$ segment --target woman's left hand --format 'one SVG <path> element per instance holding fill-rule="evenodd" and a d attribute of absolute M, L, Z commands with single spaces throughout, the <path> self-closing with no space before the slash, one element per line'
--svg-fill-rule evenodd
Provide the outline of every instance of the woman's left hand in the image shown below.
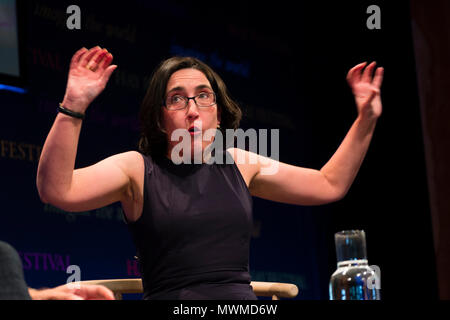
<path fill-rule="evenodd" d="M 357 65 L 348 71 L 347 80 L 354 95 L 358 111 L 358 116 L 363 118 L 376 119 L 382 114 L 382 106 L 380 94 L 380 88 L 382 83 L 384 70 L 382 67 L 378 67 L 373 77 L 372 75 L 377 62 L 372 62 L 364 69 L 367 63 L 365 62 Z"/>

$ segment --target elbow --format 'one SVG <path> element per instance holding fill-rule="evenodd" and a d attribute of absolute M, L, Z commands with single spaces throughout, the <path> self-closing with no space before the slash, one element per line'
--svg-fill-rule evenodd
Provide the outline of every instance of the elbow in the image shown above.
<path fill-rule="evenodd" d="M 346 196 L 347 192 L 342 192 L 337 195 L 335 197 L 333 201 L 333 202 L 337 202 L 341 200 Z"/>
<path fill-rule="evenodd" d="M 36 180 L 36 186 L 39 197 L 42 203 L 56 205 L 61 199 L 61 188 L 58 187 L 43 175 L 38 173 Z"/>
<path fill-rule="evenodd" d="M 42 203 L 46 204 L 57 205 L 59 201 L 60 197 L 58 195 L 57 197 L 58 193 L 54 188 L 52 188 L 48 185 L 46 185 L 41 181 L 38 179 L 36 184 L 39 197 Z"/>
<path fill-rule="evenodd" d="M 46 199 L 48 198 L 45 192 L 44 193 L 44 189 L 40 180 L 38 176 L 36 183 L 36 185 L 39 197 L 41 201 L 42 202 L 46 204 L 50 202 Z"/>
<path fill-rule="evenodd" d="M 46 184 L 45 184 L 41 175 L 39 175 L 39 171 L 36 180 L 36 185 L 39 197 L 42 203 L 48 204 L 50 202 L 49 198 L 49 192 L 47 187 L 46 189 Z"/>
<path fill-rule="evenodd" d="M 55 193 L 50 192 L 48 191 L 44 192 L 43 190 L 38 188 L 38 191 L 39 197 L 42 203 L 46 205 L 51 205 L 51 206 L 67 212 L 74 212 L 67 208 L 67 206 L 61 198 L 61 197 L 56 196 Z"/>
<path fill-rule="evenodd" d="M 72 212 L 70 213 L 81 212 L 85 210 L 81 210 L 71 202 L 68 199 L 65 193 L 58 192 L 58 191 L 47 187 L 43 188 L 38 186 L 38 191 L 39 197 L 42 203 L 50 205 L 61 210 L 65 212 Z"/>
<path fill-rule="evenodd" d="M 43 191 L 41 187 L 40 189 L 38 186 L 38 194 L 41 201 L 41 202 L 45 204 L 49 204 L 50 202 L 48 194 Z"/>
<path fill-rule="evenodd" d="M 346 193 L 347 192 L 340 192 L 337 190 L 333 188 L 328 188 L 326 192 L 321 192 L 316 196 L 309 197 L 306 201 L 304 199 L 295 203 L 296 204 L 301 205 L 314 206 L 318 206 L 325 205 L 337 202 L 341 200 L 345 197 Z"/>
<path fill-rule="evenodd" d="M 45 185 L 43 176 L 42 171 L 40 165 L 38 167 L 36 179 L 36 186 L 40 200 L 44 203 L 48 203 L 47 196 L 45 190 Z"/>
<path fill-rule="evenodd" d="M 316 205 L 324 205 L 337 202 L 343 199 L 346 195 L 347 194 L 347 190 L 341 189 L 331 186 L 330 186 L 324 190 L 326 190 L 326 192 L 322 192 L 321 195 L 317 201 Z"/>
<path fill-rule="evenodd" d="M 36 184 L 39 197 L 42 203 L 50 205 L 59 209 L 66 212 L 80 212 L 85 210 L 80 210 L 71 202 L 67 192 L 62 192 L 60 188 L 55 188 L 52 184 L 46 183 L 44 185 L 42 179 L 37 178 Z"/>
<path fill-rule="evenodd" d="M 323 197 L 326 198 L 326 203 L 330 203 L 337 202 L 343 199 L 347 194 L 350 187 L 350 186 L 343 183 L 333 183 L 322 170 L 321 172 L 322 174 L 324 179 L 323 180 L 324 184 L 323 185 L 323 189 L 321 190 L 325 190 L 325 194 L 327 195 Z"/>
<path fill-rule="evenodd" d="M 38 191 L 39 198 L 42 203 L 46 204 L 50 203 L 49 202 L 46 197 L 45 197 Z"/>
<path fill-rule="evenodd" d="M 341 200 L 346 196 L 348 192 L 348 188 L 342 188 L 340 189 L 336 189 L 333 193 L 332 197 L 332 201 L 330 202 L 337 202 Z"/>

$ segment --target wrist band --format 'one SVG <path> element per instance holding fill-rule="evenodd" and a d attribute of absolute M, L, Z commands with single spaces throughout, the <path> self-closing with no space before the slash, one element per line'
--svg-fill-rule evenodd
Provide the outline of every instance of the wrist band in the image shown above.
<path fill-rule="evenodd" d="M 85 118 L 85 114 L 79 113 L 68 109 L 63 107 L 61 103 L 60 103 L 57 109 L 57 111 L 72 117 L 84 120 Z"/>

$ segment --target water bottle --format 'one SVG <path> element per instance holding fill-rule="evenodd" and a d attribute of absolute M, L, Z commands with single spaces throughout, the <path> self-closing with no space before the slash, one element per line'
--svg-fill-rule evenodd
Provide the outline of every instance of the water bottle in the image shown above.
<path fill-rule="evenodd" d="M 350 230 L 339 232 L 335 234 L 335 240 L 337 260 L 337 270 L 332 274 L 329 285 L 329 290 L 330 300 L 380 300 L 380 269 L 376 266 L 369 266 L 367 261 L 365 232 L 362 230 Z"/>

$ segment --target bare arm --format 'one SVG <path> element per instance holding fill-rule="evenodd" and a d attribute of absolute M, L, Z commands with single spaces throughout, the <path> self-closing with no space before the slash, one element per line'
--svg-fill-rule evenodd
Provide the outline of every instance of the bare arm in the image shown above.
<path fill-rule="evenodd" d="M 358 116 L 356 120 L 338 149 L 332 157 L 321 170 L 328 181 L 343 197 L 348 191 L 358 172 L 369 147 L 375 128 L 377 120 L 380 116 L 382 112 L 382 106 L 380 92 L 380 88 L 382 83 L 384 70 L 383 68 L 377 68 L 372 78 L 376 63 L 372 62 L 362 71 L 366 63 L 359 64 L 353 68 L 348 72 L 347 79 L 354 95 L 356 104 L 358 111 Z"/>
<path fill-rule="evenodd" d="M 121 200 L 129 179 L 122 169 L 120 164 L 125 155 L 117 155 L 104 160 L 93 166 L 76 170 L 74 169 L 79 137 L 83 121 L 60 113 L 57 116 L 44 144 L 38 167 L 37 178 L 37 188 L 42 201 L 49 203 L 69 211 L 81 211 L 99 207 Z M 117 66 L 111 65 L 112 55 L 98 47 L 88 50 L 84 48 L 78 51 L 72 58 L 66 92 L 63 103 L 66 108 L 77 112 L 84 113 L 88 106 L 105 87 L 110 76 Z M 108 177 L 109 184 L 100 180 Z"/>
<path fill-rule="evenodd" d="M 58 197 L 67 193 L 71 186 L 78 144 L 82 121 L 59 113 L 56 117 L 55 121 L 45 141 L 38 166 L 37 179 L 37 188 L 42 201 L 47 202 L 54 201 L 53 198 Z"/>
<path fill-rule="evenodd" d="M 259 155 L 258 172 L 253 179 L 250 185 L 250 192 L 255 196 L 274 201 L 299 205 L 321 205 L 337 201 L 343 198 L 348 191 L 356 176 L 362 163 L 369 146 L 375 125 L 375 123 L 368 121 L 364 121 L 358 118 L 333 156 L 321 170 L 300 167 L 291 165 L 266 158 Z M 278 169 L 272 174 L 261 174 L 261 168 L 269 168 L 269 167 Z"/>
<path fill-rule="evenodd" d="M 340 198 L 340 194 L 336 190 L 319 170 L 301 167 L 288 164 L 256 154 L 258 160 L 255 171 L 255 174 L 251 180 L 249 187 L 250 193 L 254 196 L 273 201 L 297 205 L 320 205 L 336 201 Z M 250 153 L 244 150 L 239 150 L 238 152 Z M 267 173 L 263 173 L 263 169 L 267 169 Z"/>
<path fill-rule="evenodd" d="M 375 128 L 376 122 L 382 111 L 380 95 L 380 90 L 383 74 L 383 68 L 378 68 L 372 80 L 372 73 L 376 63 L 371 64 L 362 72 L 365 63 L 356 66 L 350 70 L 347 79 L 353 91 L 358 111 L 358 117 L 335 153 L 327 163 L 319 170 L 299 167 L 283 163 L 258 155 L 258 161 L 249 188 L 252 195 L 266 199 L 285 203 L 301 205 L 320 205 L 336 201 L 344 197 L 354 180 L 366 154 Z M 263 174 L 263 169 L 271 168 L 271 174 Z"/>
<path fill-rule="evenodd" d="M 332 187 L 337 191 L 339 199 L 345 196 L 350 188 L 361 166 L 371 141 L 377 120 L 373 120 L 358 118 L 354 123 L 341 144 L 330 160 L 322 167 L 320 171 Z"/>

